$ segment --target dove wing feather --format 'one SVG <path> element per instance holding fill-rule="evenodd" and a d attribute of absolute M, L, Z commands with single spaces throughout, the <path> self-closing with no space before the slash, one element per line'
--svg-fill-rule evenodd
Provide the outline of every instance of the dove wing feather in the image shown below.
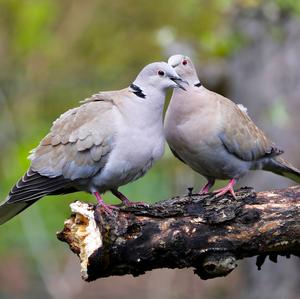
<path fill-rule="evenodd" d="M 277 147 L 274 143 L 269 140 L 265 135 L 254 123 L 245 111 L 241 110 L 238 106 L 229 100 L 219 95 L 219 101 L 222 101 L 222 115 L 223 113 L 221 129 L 219 136 L 225 148 L 232 154 L 244 161 L 255 161 L 268 156 L 274 156 L 283 153 L 283 151 Z"/>
<path fill-rule="evenodd" d="M 72 109 L 63 114 L 54 122 L 50 132 L 41 142 L 38 147 L 34 150 L 30 156 L 32 170 L 44 176 L 52 178 L 60 176 L 66 179 L 72 180 L 88 178 L 96 174 L 105 165 L 108 155 L 112 149 L 114 134 L 113 102 L 103 97 L 99 100 L 100 96 L 98 96 L 97 101 L 88 102 L 77 108 Z"/>

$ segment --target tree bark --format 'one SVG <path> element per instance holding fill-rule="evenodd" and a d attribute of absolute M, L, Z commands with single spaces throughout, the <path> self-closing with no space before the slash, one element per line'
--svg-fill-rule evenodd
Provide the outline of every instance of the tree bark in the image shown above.
<path fill-rule="evenodd" d="M 237 194 L 237 200 L 228 195 L 217 199 L 213 194 L 204 195 L 189 194 L 183 197 L 177 197 L 148 206 L 137 206 L 122 208 L 111 215 L 104 213 L 101 207 L 77 201 L 71 204 L 72 216 L 65 221 L 63 230 L 57 234 L 58 239 L 68 243 L 72 251 L 79 256 L 81 264 L 81 272 L 83 280 L 90 281 L 107 276 L 131 274 L 135 276 L 141 275 L 150 270 L 160 268 L 180 268 L 193 267 L 195 273 L 203 279 L 207 279 L 227 275 L 237 266 L 236 261 L 247 257 L 257 256 L 257 265 L 259 269 L 267 256 L 276 263 L 277 254 L 289 257 L 292 254 L 300 256 L 300 185 L 283 189 L 256 193 L 250 188 L 241 188 Z"/>

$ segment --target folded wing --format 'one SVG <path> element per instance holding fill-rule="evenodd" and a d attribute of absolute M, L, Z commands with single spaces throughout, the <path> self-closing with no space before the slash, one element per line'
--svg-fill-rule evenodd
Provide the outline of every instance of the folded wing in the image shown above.
<path fill-rule="evenodd" d="M 254 123 L 245 111 L 241 110 L 238 106 L 231 102 L 226 102 L 226 104 L 223 103 L 223 109 L 227 109 L 226 113 L 224 113 L 222 128 L 219 137 L 227 150 L 232 154 L 242 160 L 249 161 L 255 161 L 267 156 L 274 156 L 282 154 L 284 152 L 273 143 L 265 135 Z"/>
<path fill-rule="evenodd" d="M 111 99 L 107 99 L 99 94 L 96 101 L 90 101 L 77 108 L 69 110 L 54 122 L 50 132 L 41 142 L 37 148 L 33 150 L 29 158 L 31 159 L 31 166 L 27 172 L 17 183 L 11 190 L 5 201 L 0 207 L 0 224 L 4 223 L 25 209 L 45 195 L 62 194 L 77 191 L 76 185 L 78 181 L 92 177 L 104 167 L 112 148 L 115 133 L 114 126 L 113 107 L 114 105 Z"/>

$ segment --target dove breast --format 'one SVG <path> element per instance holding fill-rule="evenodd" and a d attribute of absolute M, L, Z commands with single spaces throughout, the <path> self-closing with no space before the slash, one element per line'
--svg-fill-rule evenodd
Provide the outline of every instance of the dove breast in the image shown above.
<path fill-rule="evenodd" d="M 223 130 L 224 125 L 223 110 L 223 99 L 218 97 L 217 94 L 211 93 L 203 87 L 193 90 L 194 95 L 198 96 L 200 100 L 189 103 L 190 97 L 189 90 L 186 94 L 180 90 L 176 90 L 176 94 L 177 98 L 183 97 L 185 101 L 178 101 L 172 98 L 171 104 L 168 108 L 165 123 L 165 129 L 166 139 L 172 151 L 185 163 L 197 172 L 209 178 L 213 178 L 226 179 L 243 175 L 251 168 L 251 162 L 242 160 L 236 156 L 229 153 L 219 136 Z"/>
<path fill-rule="evenodd" d="M 115 145 L 103 170 L 93 178 L 93 185 L 106 190 L 113 189 L 121 185 L 124 185 L 141 177 L 150 169 L 154 162 L 161 158 L 163 154 L 165 141 L 163 131 L 163 126 L 160 113 L 153 113 L 156 111 L 151 111 L 152 108 L 141 102 L 131 101 L 127 100 L 125 105 L 125 101 L 118 102 L 118 108 L 120 112 L 116 120 L 116 125 L 118 129 L 115 140 Z"/>

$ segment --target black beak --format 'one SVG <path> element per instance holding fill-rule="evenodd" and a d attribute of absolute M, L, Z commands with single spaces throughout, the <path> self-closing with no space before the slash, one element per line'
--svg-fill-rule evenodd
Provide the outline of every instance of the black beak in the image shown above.
<path fill-rule="evenodd" d="M 189 83 L 181 78 L 179 77 L 170 77 L 170 79 L 176 83 L 178 87 L 184 90 L 186 90 L 186 87 L 185 89 L 184 84 L 190 85 L 189 84 Z"/>

